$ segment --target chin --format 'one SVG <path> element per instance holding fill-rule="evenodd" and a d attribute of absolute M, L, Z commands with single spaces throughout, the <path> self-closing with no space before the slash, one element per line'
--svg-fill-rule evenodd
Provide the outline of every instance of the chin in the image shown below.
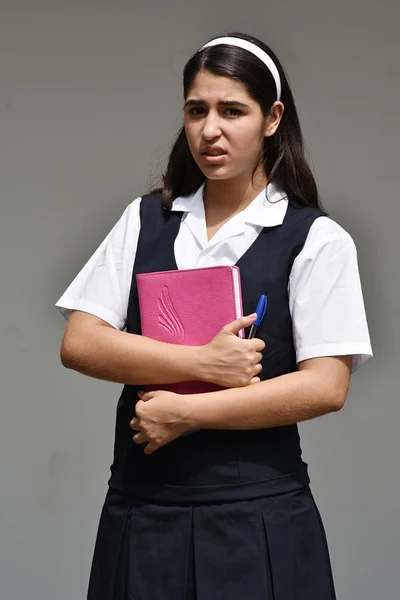
<path fill-rule="evenodd" d="M 214 180 L 220 180 L 229 179 L 233 178 L 233 175 L 227 169 L 222 166 L 220 168 L 216 167 L 206 168 L 202 167 L 201 170 L 204 175 L 207 179 Z"/>
<path fill-rule="evenodd" d="M 221 180 L 227 180 L 233 178 L 228 175 L 230 174 L 226 174 L 220 173 L 222 174 L 204 172 L 203 170 L 203 173 L 208 180 L 216 180 L 214 181 Z"/>

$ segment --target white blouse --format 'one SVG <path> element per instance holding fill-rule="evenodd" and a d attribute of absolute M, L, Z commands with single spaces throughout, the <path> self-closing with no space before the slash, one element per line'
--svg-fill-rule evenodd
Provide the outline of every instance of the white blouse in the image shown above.
<path fill-rule="evenodd" d="M 350 235 L 330 218 L 322 216 L 314 220 L 303 248 L 294 261 L 288 284 L 289 302 L 297 362 L 314 357 L 353 355 L 353 372 L 372 355 L 370 340 L 358 268 L 356 247 Z M 183 212 L 180 228 L 173 248 L 178 269 L 198 268 L 219 265 L 234 265 L 255 240 L 264 227 L 282 225 L 288 204 L 287 196 L 270 183 L 247 208 L 227 221 L 208 242 L 203 201 L 204 183 L 195 193 L 174 200 L 172 210 Z M 55 305 L 67 319 L 73 309 L 88 312 L 100 318 L 119 330 L 125 330 L 132 274 L 140 228 L 140 197 L 129 204 L 119 220 Z"/>

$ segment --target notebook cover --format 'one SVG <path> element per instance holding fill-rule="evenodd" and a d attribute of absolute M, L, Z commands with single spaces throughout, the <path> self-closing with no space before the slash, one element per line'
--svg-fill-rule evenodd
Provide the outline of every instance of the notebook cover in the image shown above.
<path fill-rule="evenodd" d="M 239 277 L 239 314 L 243 315 L 239 268 L 235 266 L 217 266 L 205 268 L 166 271 L 136 274 L 142 332 L 144 336 L 167 343 L 185 345 L 204 345 L 210 342 L 223 327 L 237 318 L 233 270 L 237 270 Z M 186 382 L 161 385 L 147 386 L 147 389 L 162 389 L 180 393 L 199 393 L 221 389 L 219 386 L 204 382 Z"/>

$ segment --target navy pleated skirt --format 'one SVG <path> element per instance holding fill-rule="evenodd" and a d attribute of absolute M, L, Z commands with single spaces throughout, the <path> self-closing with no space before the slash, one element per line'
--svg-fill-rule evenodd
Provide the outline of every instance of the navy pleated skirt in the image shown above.
<path fill-rule="evenodd" d="M 321 519 L 308 486 L 294 492 L 254 499 L 215 504 L 179 505 L 153 504 L 109 489 L 100 519 L 89 585 L 87 600 L 335 600 L 335 594 L 326 539 Z"/>

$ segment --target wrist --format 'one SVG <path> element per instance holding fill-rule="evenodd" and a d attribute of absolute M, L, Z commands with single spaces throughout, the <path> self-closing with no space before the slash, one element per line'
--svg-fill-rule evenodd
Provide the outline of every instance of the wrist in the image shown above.
<path fill-rule="evenodd" d="M 192 348 L 192 352 L 191 356 L 192 366 L 191 370 L 193 373 L 193 381 L 210 382 L 210 365 L 208 359 L 207 346 L 197 346 Z"/>
<path fill-rule="evenodd" d="M 181 394 L 180 397 L 180 418 L 185 428 L 185 430 L 189 431 L 195 429 L 201 429 L 200 422 L 198 413 L 199 395 L 193 394 Z"/>

